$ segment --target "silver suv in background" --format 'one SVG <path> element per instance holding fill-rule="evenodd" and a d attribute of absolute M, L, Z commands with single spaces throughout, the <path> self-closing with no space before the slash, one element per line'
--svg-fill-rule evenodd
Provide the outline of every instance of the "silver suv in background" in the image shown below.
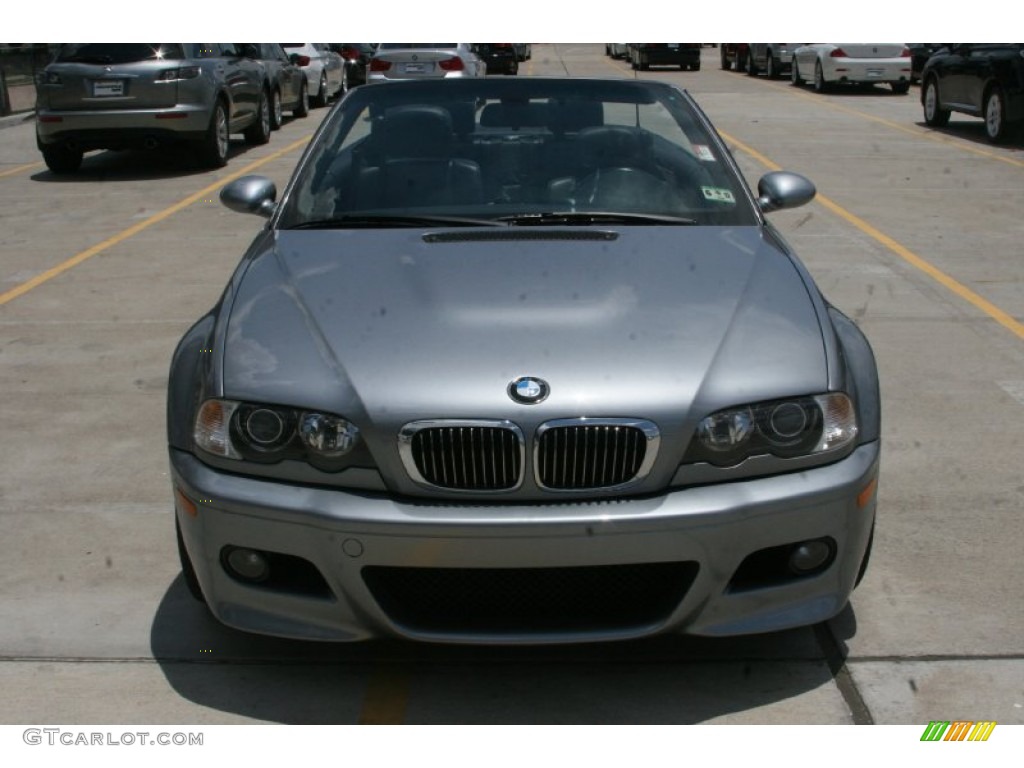
<path fill-rule="evenodd" d="M 211 168 L 226 165 L 230 133 L 243 132 L 248 143 L 263 144 L 269 141 L 271 127 L 270 94 L 265 67 L 253 58 L 243 56 L 238 44 L 219 43 L 80 43 L 62 45 L 53 61 L 37 75 L 37 143 L 51 172 L 68 173 L 78 170 L 85 152 L 98 149 L 155 148 L 174 143 L 191 143 L 201 163 Z"/>

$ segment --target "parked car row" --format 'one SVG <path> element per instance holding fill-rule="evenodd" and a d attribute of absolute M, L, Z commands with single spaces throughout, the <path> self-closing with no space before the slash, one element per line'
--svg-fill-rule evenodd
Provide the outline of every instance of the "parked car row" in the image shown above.
<path fill-rule="evenodd" d="M 953 112 L 983 118 L 987 138 L 996 144 L 1024 129 L 1024 43 L 943 44 L 939 43 L 854 44 L 824 43 L 803 44 L 781 43 L 745 44 L 727 43 L 720 46 L 721 67 L 755 75 L 762 71 L 774 78 L 789 69 L 792 83 L 798 87 L 809 81 L 816 92 L 824 92 L 841 85 L 886 84 L 898 95 L 907 94 L 913 82 L 921 82 L 921 99 L 925 124 L 934 127 L 945 127 Z M 606 45 L 606 53 L 615 56 L 614 45 Z"/>
<path fill-rule="evenodd" d="M 231 134 L 241 133 L 250 144 L 267 144 L 271 131 L 281 128 L 286 110 L 299 118 L 307 116 L 310 106 L 325 106 L 330 97 L 342 94 L 347 89 L 343 59 L 323 44 L 233 43 L 75 43 L 61 45 L 52 62 L 37 75 L 37 144 L 49 169 L 55 173 L 72 173 L 80 167 L 85 152 L 100 149 L 154 149 L 171 145 L 190 145 L 202 166 L 219 168 L 227 163 Z"/>

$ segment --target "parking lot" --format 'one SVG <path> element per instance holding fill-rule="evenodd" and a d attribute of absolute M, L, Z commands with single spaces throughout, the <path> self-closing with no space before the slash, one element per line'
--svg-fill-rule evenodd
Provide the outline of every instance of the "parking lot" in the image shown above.
<path fill-rule="evenodd" d="M 178 571 L 164 422 L 167 372 L 172 351 L 184 331 L 214 303 L 262 220 L 229 212 L 216 198 L 222 184 L 247 173 L 265 174 L 282 189 L 325 109 L 288 121 L 264 146 L 234 142 L 226 168 L 197 170 L 177 153 L 101 152 L 87 156 L 78 174 L 58 177 L 47 171 L 36 148 L 32 121 L 10 120 L 0 132 L 0 453 L 0 563 L 0 686 L 0 723 L 550 723 L 913 724 L 958 719 L 1024 724 L 1024 572 L 1019 565 L 1024 542 L 1024 139 L 996 147 L 986 142 L 981 121 L 956 115 L 942 130 L 924 126 L 917 87 L 902 96 L 883 88 L 816 93 L 783 81 L 720 70 L 717 50 L 705 48 L 700 72 L 658 69 L 636 74 L 688 88 L 724 137 L 752 186 L 770 169 L 796 170 L 817 183 L 817 201 L 797 210 L 770 215 L 832 303 L 857 322 L 874 346 L 883 382 L 883 454 L 872 568 L 845 611 L 827 625 L 736 639 L 666 637 L 611 645 L 533 648 L 431 646 L 382 640 L 352 645 L 313 644 L 246 635 L 221 626 L 190 598 Z M 518 76 L 635 77 L 627 64 L 604 56 L 604 45 L 536 45 Z"/>

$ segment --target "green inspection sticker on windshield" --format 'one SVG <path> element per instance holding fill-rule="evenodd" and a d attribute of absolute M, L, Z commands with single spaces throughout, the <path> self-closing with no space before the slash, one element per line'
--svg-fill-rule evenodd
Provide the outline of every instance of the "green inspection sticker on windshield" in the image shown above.
<path fill-rule="evenodd" d="M 731 204 L 735 204 L 735 198 L 731 190 L 723 188 L 711 187 L 702 185 L 701 189 L 705 199 L 716 202 Z"/>

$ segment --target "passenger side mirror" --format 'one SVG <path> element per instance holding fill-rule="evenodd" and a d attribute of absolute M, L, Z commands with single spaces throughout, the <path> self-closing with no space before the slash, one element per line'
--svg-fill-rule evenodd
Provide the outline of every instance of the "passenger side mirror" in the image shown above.
<path fill-rule="evenodd" d="M 758 204 L 762 212 L 768 213 L 776 210 L 799 207 L 811 201 L 816 196 L 816 189 L 813 183 L 805 177 L 798 174 L 784 171 L 776 171 L 765 174 L 758 182 Z"/>

